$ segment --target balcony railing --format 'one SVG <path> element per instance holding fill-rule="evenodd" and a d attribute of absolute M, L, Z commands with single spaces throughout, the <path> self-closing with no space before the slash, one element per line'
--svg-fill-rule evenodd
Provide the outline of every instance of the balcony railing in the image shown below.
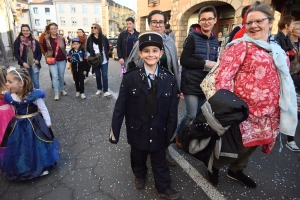
<path fill-rule="evenodd" d="M 148 0 L 148 7 L 152 7 L 156 6 L 160 4 L 160 0 Z"/>

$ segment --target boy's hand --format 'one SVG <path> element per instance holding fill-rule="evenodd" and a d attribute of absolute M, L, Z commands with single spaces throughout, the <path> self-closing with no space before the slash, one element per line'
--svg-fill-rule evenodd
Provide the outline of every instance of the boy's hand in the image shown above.
<path fill-rule="evenodd" d="M 83 74 L 86 75 L 87 74 L 86 71 L 83 71 Z"/>

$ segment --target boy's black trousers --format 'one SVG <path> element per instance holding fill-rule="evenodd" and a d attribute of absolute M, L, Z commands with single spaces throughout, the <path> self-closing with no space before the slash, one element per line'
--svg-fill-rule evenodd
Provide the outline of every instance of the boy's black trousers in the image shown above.
<path fill-rule="evenodd" d="M 72 70 L 75 83 L 76 91 L 76 92 L 80 92 L 81 94 L 84 93 L 84 77 L 85 79 L 83 72 L 84 72 L 84 68 L 83 66 L 79 66 L 79 63 L 77 66 L 77 63 L 73 63 L 72 66 Z"/>
<path fill-rule="evenodd" d="M 163 193 L 166 189 L 170 187 L 171 180 L 169 166 L 167 165 L 166 158 L 165 148 L 163 148 L 157 151 L 152 152 L 146 151 L 141 150 L 131 145 L 131 154 L 130 152 L 131 160 L 131 165 L 134 175 L 138 178 L 145 179 L 147 174 L 148 169 L 146 164 L 147 160 L 148 154 L 150 155 L 152 170 L 154 177 L 155 182 L 155 186 L 157 190 L 159 193 Z"/>

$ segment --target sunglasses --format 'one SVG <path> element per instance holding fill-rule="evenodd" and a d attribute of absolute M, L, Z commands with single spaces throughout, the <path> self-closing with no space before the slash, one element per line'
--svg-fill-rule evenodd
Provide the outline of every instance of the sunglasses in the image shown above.
<path fill-rule="evenodd" d="M 97 29 L 97 27 L 91 27 L 91 29 Z"/>

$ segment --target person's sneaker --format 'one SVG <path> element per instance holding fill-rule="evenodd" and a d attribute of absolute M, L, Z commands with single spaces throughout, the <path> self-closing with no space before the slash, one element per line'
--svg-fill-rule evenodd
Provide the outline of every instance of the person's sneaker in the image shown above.
<path fill-rule="evenodd" d="M 144 189 L 145 185 L 145 179 L 137 178 L 136 176 L 135 181 L 135 185 L 136 189 L 140 189 L 138 190 L 143 189 Z"/>
<path fill-rule="evenodd" d="M 212 174 L 209 170 L 208 173 L 208 177 L 210 182 L 213 186 L 217 186 L 219 183 L 219 169 L 217 169 L 213 167 L 212 168 L 213 173 Z"/>
<path fill-rule="evenodd" d="M 107 92 L 106 93 L 105 91 L 104 96 L 111 96 L 111 93 Z"/>
<path fill-rule="evenodd" d="M 180 136 L 176 136 L 175 138 L 176 142 L 176 146 L 180 149 L 182 149 L 181 137 Z"/>
<path fill-rule="evenodd" d="M 167 147 L 165 151 L 166 153 L 166 161 L 169 166 L 175 166 L 176 164 L 175 160 L 173 159 L 169 153 L 169 151 Z"/>
<path fill-rule="evenodd" d="M 163 193 L 159 193 L 159 196 L 162 198 L 170 200 L 175 200 L 179 198 L 180 196 L 180 194 L 170 188 L 167 188 Z"/>
<path fill-rule="evenodd" d="M 99 95 L 103 92 L 101 90 L 96 90 L 98 91 L 94 94 Z"/>
<path fill-rule="evenodd" d="M 244 174 L 242 170 L 238 170 L 237 172 L 234 172 L 230 170 L 228 170 L 227 177 L 233 180 L 239 181 L 241 183 L 249 187 L 256 188 L 257 185 L 251 178 Z"/>
<path fill-rule="evenodd" d="M 91 77 L 96 78 L 96 75 L 94 74 L 91 75 L 93 76 Z"/>
<path fill-rule="evenodd" d="M 39 176 L 44 176 L 49 174 L 49 172 L 50 171 L 47 170 L 43 171 L 43 173 Z"/>
<path fill-rule="evenodd" d="M 295 141 L 290 141 L 292 142 L 287 142 L 286 147 L 292 151 L 300 151 L 300 148 L 296 145 Z"/>
<path fill-rule="evenodd" d="M 86 97 L 84 93 L 81 94 L 81 99 L 86 99 Z"/>
<path fill-rule="evenodd" d="M 76 92 L 76 97 L 79 97 L 80 96 L 80 92 Z"/>
<path fill-rule="evenodd" d="M 62 90 L 60 91 L 61 95 L 66 96 L 67 94 L 68 93 L 64 90 Z"/>
<path fill-rule="evenodd" d="M 54 100 L 57 100 L 55 101 L 59 100 L 59 94 L 57 92 L 54 97 Z"/>

